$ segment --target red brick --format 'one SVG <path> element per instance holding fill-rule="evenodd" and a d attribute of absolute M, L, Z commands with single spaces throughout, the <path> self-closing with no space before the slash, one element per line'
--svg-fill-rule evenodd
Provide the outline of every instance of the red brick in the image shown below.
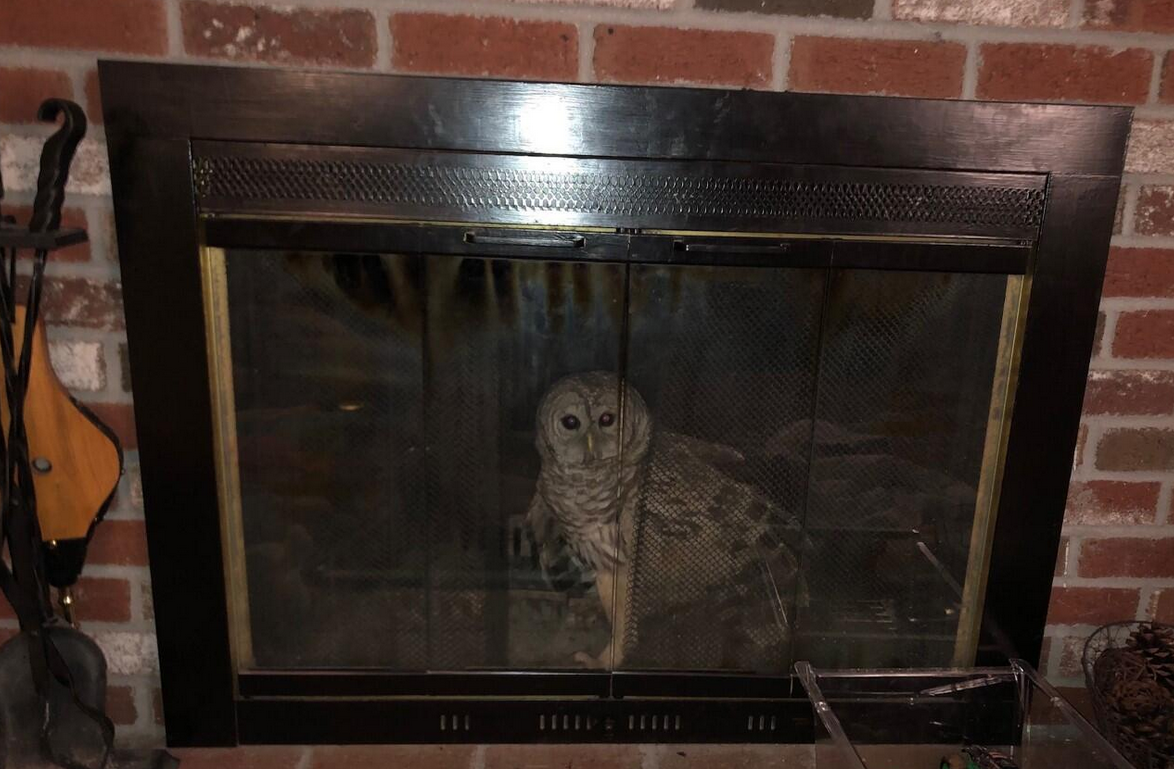
<path fill-rule="evenodd" d="M 1146 173 L 1174 173 L 1174 120 L 1160 120 L 1135 118 L 1132 124 L 1126 153 L 1125 170 L 1129 172 Z"/>
<path fill-rule="evenodd" d="M 874 40 L 799 36 L 793 40 L 790 61 L 789 88 L 800 91 L 824 91 L 846 93 L 866 93 L 947 98 L 961 96 L 966 50 L 962 44 L 920 41 Z"/>
<path fill-rule="evenodd" d="M 489 745 L 485 754 L 485 769 L 562 769 L 572 766 L 576 769 L 638 769 L 642 764 L 642 757 L 638 745 L 617 745 L 569 744 L 565 745 Z"/>
<path fill-rule="evenodd" d="M 74 617 L 81 622 L 127 622 L 131 620 L 130 593 L 130 585 L 127 580 L 115 578 L 81 577 L 73 590 L 75 601 Z"/>
<path fill-rule="evenodd" d="M 1081 624 L 1098 625 L 1121 619 L 1131 619 L 1136 612 L 1140 591 L 1134 588 L 1070 587 L 1057 587 L 1052 588 L 1047 623 L 1063 625 Z"/>
<path fill-rule="evenodd" d="M 124 451 L 137 449 L 137 437 L 133 407 L 129 404 L 119 403 L 102 403 L 86 402 L 85 406 L 102 422 L 112 430 L 118 438 Z"/>
<path fill-rule="evenodd" d="M 1158 100 L 1164 103 L 1174 103 L 1174 50 L 1166 53 L 1160 77 L 1160 86 Z"/>
<path fill-rule="evenodd" d="M 558 80 L 575 80 L 578 73 L 578 37 L 575 25 L 550 21 L 533 21 L 494 17 L 482 18 L 465 15 L 449 15 L 426 13 L 402 13 L 391 16 L 390 25 L 393 48 L 393 67 L 399 70 L 461 75 Z"/>
<path fill-rule="evenodd" d="M 960 2 L 956 0 L 893 0 L 892 18 L 914 21 L 949 21 L 974 25 L 996 25 L 1006 27 L 1062 27 L 1068 16 L 1068 3 L 1064 0 L 1008 0 L 980 2 Z"/>
<path fill-rule="evenodd" d="M 52 261 L 81 262 L 89 261 L 91 254 L 89 241 L 53 252 Z M 88 221 L 85 213 L 82 209 L 66 207 L 62 211 L 62 217 L 61 226 L 65 228 L 77 228 L 88 229 Z M 14 216 L 19 223 L 27 224 L 31 216 L 32 211 L 30 206 L 22 205 L 4 206 L 4 214 Z M 21 252 L 22 257 L 32 258 L 27 249 Z"/>
<path fill-rule="evenodd" d="M 1174 578 L 1174 537 L 1162 539 L 1125 538 L 1085 540 L 1082 545 L 1078 566 L 1080 576 L 1095 577 Z"/>
<path fill-rule="evenodd" d="M 97 125 L 102 124 L 103 118 L 99 78 L 96 70 L 88 73 L 85 80 L 84 89 L 86 114 L 90 123 Z"/>
<path fill-rule="evenodd" d="M 128 686 L 107 686 L 106 713 L 115 725 L 126 726 L 134 724 L 137 720 L 137 709 L 135 703 L 133 688 Z"/>
<path fill-rule="evenodd" d="M 1130 297 L 1174 297 L 1174 251 L 1156 248 L 1131 248 L 1113 247 L 1110 252 L 1102 295 L 1109 297 L 1125 296 Z M 1139 196 L 1139 211 L 1142 204 Z"/>
<path fill-rule="evenodd" d="M 175 749 L 171 751 L 179 760 L 183 769 L 294 769 L 300 766 L 307 752 L 307 748 L 296 746 L 243 746 L 234 748 L 193 748 Z"/>
<path fill-rule="evenodd" d="M 1174 186 L 1142 186 L 1139 192 L 1134 223 L 1134 229 L 1137 234 L 1151 236 L 1174 236 Z M 1164 254 L 1166 263 L 1174 264 L 1174 251 L 1166 251 Z"/>
<path fill-rule="evenodd" d="M 867 19 L 872 16 L 874 5 L 870 0 L 695 0 L 694 7 L 711 10 L 740 13 L 744 12 L 793 16 L 827 16 L 845 18 Z M 605 4 L 620 5 L 633 5 L 632 0 L 603 0 Z M 668 0 L 665 4 L 671 6 L 674 0 Z M 552 0 L 539 0 L 547 2 Z"/>
<path fill-rule="evenodd" d="M 1174 32 L 1174 3 L 1170 0 L 1088 0 L 1085 7 L 1084 24 L 1088 26 L 1103 29 L 1165 33 Z"/>
<path fill-rule="evenodd" d="M 46 98 L 53 97 L 71 99 L 73 95 L 72 86 L 68 74 L 59 71 L 28 68 L 0 68 L 0 122 L 13 123 L 37 123 L 37 113 L 41 104 Z"/>
<path fill-rule="evenodd" d="M 1147 618 L 1160 622 L 1174 624 L 1174 588 L 1166 588 L 1157 591 L 1152 595 L 1147 612 Z"/>
<path fill-rule="evenodd" d="M 1063 26 L 1068 17 L 1068 3 L 1064 0 L 1000 0 L 981 2 L 961 2 L 957 0 L 893 0 L 892 16 L 896 19 L 930 22 L 952 22 L 972 25 L 1027 26 Z"/>
<path fill-rule="evenodd" d="M 1124 312 L 1119 315 L 1112 346 L 1112 353 L 1115 357 L 1126 358 L 1174 358 L 1174 310 L 1148 310 L 1146 311 Z"/>
<path fill-rule="evenodd" d="M 146 54 L 165 54 L 167 49 L 167 37 L 164 7 L 162 0 L 6 0 L 0 3 L 0 44 L 50 48 L 63 48 Z"/>
<path fill-rule="evenodd" d="M 1095 465 L 1098 469 L 1112 471 L 1159 471 L 1174 470 L 1174 431 L 1158 428 L 1122 428 L 1105 431 L 1096 448 Z"/>
<path fill-rule="evenodd" d="M 145 528 L 143 521 L 105 520 L 96 527 L 94 536 L 88 548 L 87 562 L 93 564 L 146 566 L 148 561 Z"/>
<path fill-rule="evenodd" d="M 88 278 L 52 277 L 45 280 L 43 287 L 41 317 L 47 324 L 120 331 L 124 326 L 120 284 Z M 16 288 L 22 297 L 27 290 L 27 279 L 19 276 Z"/>
<path fill-rule="evenodd" d="M 309 769 L 385 769 L 389 767 L 424 767 L 428 769 L 465 769 L 469 764 L 475 748 L 471 745 L 355 745 L 351 746 L 324 746 L 311 748 Z"/>
<path fill-rule="evenodd" d="M 1084 400 L 1084 413 L 1088 415 L 1112 414 L 1117 415 L 1166 415 L 1174 413 L 1174 372 L 1164 371 L 1117 370 L 1097 370 L 1090 373 Z"/>
<path fill-rule="evenodd" d="M 1095 480 L 1073 483 L 1070 487 L 1065 515 L 1065 524 L 1123 525 L 1155 522 L 1160 483 L 1154 482 L 1140 482 Z"/>
<path fill-rule="evenodd" d="M 1062 537 L 1058 549 L 1054 572 L 1054 576 L 1060 577 L 1065 575 L 1068 555 L 1070 545 L 1070 541 L 1068 537 Z"/>
<path fill-rule="evenodd" d="M 377 46 L 376 23 L 371 12 L 354 9 L 319 9 L 213 3 L 202 0 L 187 0 L 180 6 L 185 52 L 199 56 L 288 64 L 295 63 L 360 68 L 374 65 Z"/>
<path fill-rule="evenodd" d="M 766 87 L 771 79 L 773 54 L 775 42 L 773 35 L 745 32 L 610 25 L 600 25 L 595 28 L 594 70 L 597 78 L 604 81 L 648 83 L 689 83 L 753 87 Z"/>
<path fill-rule="evenodd" d="M 976 96 L 983 99 L 1012 100 L 1054 100 L 1140 104 L 1147 100 L 1153 61 L 1151 52 L 1143 49 L 1114 50 L 1106 47 L 1027 43 L 1000 43 L 982 45 Z"/>

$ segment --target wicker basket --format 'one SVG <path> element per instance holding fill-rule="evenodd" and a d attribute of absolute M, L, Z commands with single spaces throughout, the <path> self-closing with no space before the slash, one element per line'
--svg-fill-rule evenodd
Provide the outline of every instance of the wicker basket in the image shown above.
<path fill-rule="evenodd" d="M 1159 623 L 1147 623 L 1132 621 L 1107 624 L 1096 630 L 1087 640 L 1083 651 L 1082 664 L 1098 725 L 1105 737 L 1138 769 L 1174 769 L 1174 753 L 1159 751 L 1144 738 L 1130 732 L 1124 725 L 1121 717 L 1109 699 L 1105 696 L 1106 682 L 1097 678 L 1097 660 L 1107 651 L 1127 648 L 1127 642 L 1131 634 L 1143 624 L 1165 627 Z"/>

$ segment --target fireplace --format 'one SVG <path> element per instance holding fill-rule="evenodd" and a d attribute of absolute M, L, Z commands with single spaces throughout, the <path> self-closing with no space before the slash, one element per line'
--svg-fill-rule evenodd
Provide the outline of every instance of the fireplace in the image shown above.
<path fill-rule="evenodd" d="M 1129 116 L 1128 110 L 343 75 L 103 62 L 101 72 L 114 181 L 169 740 L 174 744 L 260 742 L 705 740 L 791 741 L 809 738 L 813 724 L 791 666 L 939 668 L 1038 656 Z"/>

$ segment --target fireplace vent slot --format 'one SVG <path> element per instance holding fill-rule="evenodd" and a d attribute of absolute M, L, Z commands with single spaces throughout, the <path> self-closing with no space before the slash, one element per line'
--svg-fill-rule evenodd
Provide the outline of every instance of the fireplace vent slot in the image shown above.
<path fill-rule="evenodd" d="M 549 719 L 546 714 L 539 714 L 538 731 L 593 731 L 598 723 L 596 718 L 579 714 L 572 715 L 565 713 L 550 714 Z"/>
<path fill-rule="evenodd" d="M 456 714 L 442 714 L 440 717 L 440 731 L 446 731 L 457 732 L 461 731 L 468 732 L 471 728 L 471 717 L 467 714 L 462 715 Z"/>

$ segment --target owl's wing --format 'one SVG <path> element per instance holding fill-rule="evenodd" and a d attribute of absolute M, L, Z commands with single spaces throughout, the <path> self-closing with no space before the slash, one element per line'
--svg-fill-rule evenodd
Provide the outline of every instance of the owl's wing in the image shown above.
<path fill-rule="evenodd" d="M 560 525 L 540 493 L 536 491 L 527 511 L 526 518 L 538 556 L 543 575 L 552 588 L 561 591 L 567 591 L 590 585 L 595 577 L 590 570 L 576 558 L 567 544 Z"/>
<path fill-rule="evenodd" d="M 800 572 L 801 528 L 798 519 L 751 486 L 725 473 L 706 460 L 713 455 L 700 440 L 665 432 L 654 441 L 638 502 L 634 570 L 629 593 L 635 616 L 629 619 L 628 639 L 641 662 L 699 667 L 748 667 L 762 671 L 785 669 L 796 603 L 802 603 L 805 590 Z"/>
<path fill-rule="evenodd" d="M 685 452 L 698 461 L 719 469 L 730 469 L 744 464 L 746 460 L 744 455 L 735 448 L 726 444 L 702 440 L 683 434 L 671 432 L 666 432 L 661 435 L 662 442 L 673 451 Z"/>

